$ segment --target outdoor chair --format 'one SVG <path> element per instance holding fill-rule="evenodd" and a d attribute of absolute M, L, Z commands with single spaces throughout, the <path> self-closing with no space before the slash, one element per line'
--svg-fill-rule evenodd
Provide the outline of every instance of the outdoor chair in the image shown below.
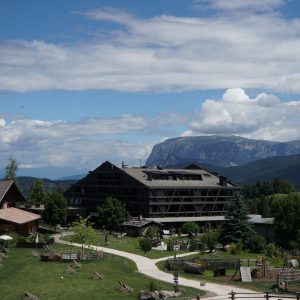
<path fill-rule="evenodd" d="M 103 275 L 98 273 L 98 271 L 97 273 L 96 271 L 92 274 L 91 279 L 99 280 L 103 280 L 104 278 L 104 276 Z"/>
<path fill-rule="evenodd" d="M 27 291 L 25 291 L 25 294 L 23 299 L 26 300 L 38 300 L 38 297 L 35 295 L 34 295 Z"/>
<path fill-rule="evenodd" d="M 68 265 L 67 266 L 66 273 L 70 274 L 74 274 L 76 271 L 72 266 Z"/>
<path fill-rule="evenodd" d="M 121 281 L 119 281 L 119 285 L 120 285 L 119 291 L 124 292 L 132 292 L 133 290 L 134 289 L 130 287 Z"/>

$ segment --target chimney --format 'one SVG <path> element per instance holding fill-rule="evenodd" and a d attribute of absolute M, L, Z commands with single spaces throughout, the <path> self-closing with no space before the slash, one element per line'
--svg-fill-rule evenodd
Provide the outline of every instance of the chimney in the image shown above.
<path fill-rule="evenodd" d="M 219 184 L 224 187 L 228 186 L 227 185 L 227 177 L 223 176 L 220 176 L 219 179 Z"/>

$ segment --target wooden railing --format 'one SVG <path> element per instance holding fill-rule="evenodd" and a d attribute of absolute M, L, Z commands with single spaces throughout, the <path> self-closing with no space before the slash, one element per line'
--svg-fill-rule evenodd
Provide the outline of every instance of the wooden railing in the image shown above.
<path fill-rule="evenodd" d="M 300 292 L 288 294 L 282 294 L 267 292 L 255 293 L 239 293 L 232 291 L 229 293 L 229 297 L 227 299 L 233 300 L 244 299 L 263 299 L 268 300 L 275 299 L 279 300 L 288 299 L 293 299 L 300 300 Z M 226 299 L 225 297 L 224 300 Z"/>
<path fill-rule="evenodd" d="M 290 282 L 300 281 L 300 271 L 294 270 L 295 269 L 291 269 L 289 270 L 285 270 L 277 274 L 277 285 L 280 286 L 284 284 L 285 286 Z"/>

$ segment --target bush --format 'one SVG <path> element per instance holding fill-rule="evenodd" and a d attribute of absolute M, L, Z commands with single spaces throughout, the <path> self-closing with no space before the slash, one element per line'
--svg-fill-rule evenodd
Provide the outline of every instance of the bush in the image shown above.
<path fill-rule="evenodd" d="M 167 251 L 173 251 L 174 249 L 174 240 L 173 239 L 169 239 L 167 245 Z"/>
<path fill-rule="evenodd" d="M 147 229 L 146 233 L 146 237 L 149 237 L 147 238 L 152 239 L 158 236 L 159 234 L 159 230 L 158 226 L 154 225 L 152 226 L 151 226 Z"/>
<path fill-rule="evenodd" d="M 294 250 L 298 250 L 300 247 L 299 243 L 293 241 L 289 243 L 289 245 L 290 249 Z"/>
<path fill-rule="evenodd" d="M 181 230 L 182 228 L 182 232 L 186 234 L 193 233 L 198 233 L 199 231 L 199 226 L 194 222 L 187 222 L 183 224 Z"/>
<path fill-rule="evenodd" d="M 216 245 L 218 241 L 219 236 L 219 232 L 215 230 L 209 229 L 207 229 L 203 234 L 201 238 L 202 243 L 211 251 L 214 250 Z"/>
<path fill-rule="evenodd" d="M 159 290 L 158 285 L 156 281 L 151 280 L 149 283 L 149 289 L 151 292 L 158 291 Z"/>
<path fill-rule="evenodd" d="M 230 246 L 230 250 L 231 254 L 240 254 L 242 252 L 243 244 L 241 240 L 239 242 L 235 243 L 231 243 Z"/>
<path fill-rule="evenodd" d="M 273 243 L 270 243 L 266 245 L 265 250 L 265 255 L 269 257 L 276 258 L 280 257 L 280 251 L 277 246 Z"/>
<path fill-rule="evenodd" d="M 254 235 L 249 239 L 248 248 L 251 252 L 258 253 L 263 253 L 267 244 L 266 239 L 259 235 Z"/>
<path fill-rule="evenodd" d="M 190 243 L 191 247 L 191 251 L 195 251 L 200 250 L 200 251 L 204 249 L 204 245 L 200 239 L 199 241 L 196 237 L 192 237 Z"/>

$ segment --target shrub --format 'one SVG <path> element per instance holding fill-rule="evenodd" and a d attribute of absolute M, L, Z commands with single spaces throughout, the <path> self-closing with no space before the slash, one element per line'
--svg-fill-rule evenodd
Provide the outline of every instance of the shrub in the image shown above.
<path fill-rule="evenodd" d="M 253 235 L 249 240 L 248 247 L 251 252 L 259 253 L 263 253 L 267 244 L 266 239 L 259 235 Z"/>
<path fill-rule="evenodd" d="M 146 237 L 149 237 L 147 238 L 152 239 L 158 236 L 159 232 L 159 230 L 158 226 L 154 225 L 152 226 L 151 226 L 147 229 L 146 233 Z"/>
<path fill-rule="evenodd" d="M 290 249 L 294 250 L 298 250 L 300 247 L 299 243 L 293 241 L 289 243 L 289 245 Z"/>
<path fill-rule="evenodd" d="M 152 279 L 149 283 L 149 289 L 151 292 L 158 291 L 159 290 L 157 282 L 153 280 Z"/>
<path fill-rule="evenodd" d="M 201 238 L 202 243 L 211 251 L 214 250 L 216 245 L 218 241 L 219 236 L 219 232 L 215 230 L 209 229 L 207 229 L 203 234 Z"/>
<path fill-rule="evenodd" d="M 182 225 L 182 232 L 186 234 L 193 233 L 198 233 L 199 231 L 199 226 L 194 222 L 187 222 Z"/>
<path fill-rule="evenodd" d="M 230 250 L 231 254 L 240 254 L 242 251 L 243 244 L 241 240 L 236 243 L 231 243 L 230 246 Z"/>
<path fill-rule="evenodd" d="M 204 249 L 204 245 L 201 240 L 196 239 L 198 238 L 192 237 L 190 243 L 191 247 L 191 251 L 202 250 Z"/>
<path fill-rule="evenodd" d="M 167 251 L 173 251 L 174 249 L 174 240 L 173 239 L 169 239 L 167 245 Z"/>
<path fill-rule="evenodd" d="M 269 257 L 276 258 L 280 257 L 280 252 L 277 246 L 273 243 L 270 243 L 266 245 L 265 250 L 265 255 Z"/>

